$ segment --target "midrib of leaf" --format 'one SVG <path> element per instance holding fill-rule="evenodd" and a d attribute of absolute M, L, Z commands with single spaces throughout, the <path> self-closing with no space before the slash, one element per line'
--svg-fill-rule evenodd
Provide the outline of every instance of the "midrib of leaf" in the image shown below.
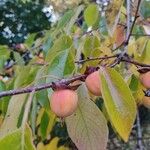
<path fill-rule="evenodd" d="M 111 96 L 112 96 L 114 101 L 113 102 L 115 103 L 115 107 L 116 107 L 118 111 L 119 109 L 119 113 L 121 111 L 125 112 L 123 111 L 128 111 L 124 109 L 126 108 L 124 106 L 121 99 L 120 100 L 120 95 L 116 88 L 112 82 L 109 76 L 104 69 L 103 72 L 107 80 L 106 79 L 107 85 L 109 83 L 108 89 L 110 90 Z M 119 108 L 123 108 L 124 110 L 123 110 Z M 123 112 L 122 114 L 124 114 Z"/>

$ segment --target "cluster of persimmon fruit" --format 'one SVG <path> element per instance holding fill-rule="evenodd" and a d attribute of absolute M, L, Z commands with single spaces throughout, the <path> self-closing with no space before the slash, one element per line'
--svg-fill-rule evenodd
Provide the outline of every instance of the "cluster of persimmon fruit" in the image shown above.
<path fill-rule="evenodd" d="M 73 114 L 77 108 L 78 104 L 78 96 L 76 92 L 76 91 L 69 89 L 56 89 L 58 90 L 54 90 L 53 94 L 52 92 L 50 103 L 51 109 L 58 117 L 63 118 L 64 118 Z M 85 80 L 85 84 L 87 88 L 90 92 L 91 93 L 96 96 L 100 96 L 102 95 L 101 90 L 101 82 L 99 72 L 99 70 L 98 70 L 91 73 L 87 76 Z M 150 87 L 150 70 L 149 72 L 140 74 L 140 80 L 144 87 L 149 89 Z M 146 97 L 146 95 L 143 99 L 143 105 L 147 106 L 145 107 L 150 107 L 150 97 Z"/>

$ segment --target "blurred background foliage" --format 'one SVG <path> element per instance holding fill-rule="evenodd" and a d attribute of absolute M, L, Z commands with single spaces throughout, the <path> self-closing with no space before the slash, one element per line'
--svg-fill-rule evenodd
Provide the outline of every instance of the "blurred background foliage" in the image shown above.
<path fill-rule="evenodd" d="M 0 77 L 2 78 L 0 82 L 0 91 L 19 88 L 27 86 L 31 84 L 36 85 L 50 82 L 68 75 L 68 71 L 71 74 L 76 73 L 75 65 L 68 66 L 67 60 L 73 60 L 74 58 L 76 47 L 83 53 L 78 58 L 82 59 L 89 56 L 101 56 L 110 55 L 113 53 L 109 50 L 116 41 L 110 37 L 108 32 L 113 31 L 114 25 L 112 21 L 116 19 L 116 14 L 111 17 L 111 5 L 109 5 L 109 0 L 27 0 L 0 0 Z M 34 140 L 34 144 L 38 150 L 45 150 L 49 148 L 54 150 L 59 148 L 63 150 L 68 148 L 76 150 L 76 147 L 69 137 L 65 125 L 63 126 L 59 119 L 50 111 L 49 104 L 48 95 L 51 91 L 44 90 L 35 94 L 32 105 L 30 114 L 29 123 L 32 129 Z M 150 42 L 147 36 L 141 37 L 141 34 L 149 34 L 150 14 L 150 0 L 143 0 L 140 9 L 140 16 L 133 32 L 135 38 L 133 39 L 129 48 L 129 54 L 135 54 L 135 59 L 141 62 L 150 63 L 149 55 Z M 135 149 L 137 133 L 136 126 L 133 129 L 129 142 L 127 143 L 122 142 L 110 128 L 110 138 L 108 146 L 108 150 L 121 149 Z M 143 142 L 146 148 L 149 148 L 150 138 L 150 110 L 141 105 L 139 110 L 143 134 Z M 136 76 L 127 78 L 133 79 L 132 84 L 130 87 L 135 96 L 141 96 L 143 92 L 140 84 Z M 6 97 L 0 101 L 0 110 L 1 114 L 0 119 L 0 124 L 1 124 L 6 114 L 10 98 Z M 122 12 L 120 16 L 119 23 L 124 25 L 125 15 L 125 8 L 123 4 L 121 8 Z M 87 6 L 90 2 L 96 2 L 99 7 L 92 6 L 88 8 L 87 12 L 83 13 L 85 8 L 81 5 Z M 95 102 L 100 109 L 102 109 L 103 104 L 101 99 L 97 99 Z M 90 34 L 90 26 L 93 25 L 94 30 L 101 32 L 99 33 L 94 31 L 92 37 Z M 83 72 L 86 65 L 97 65 L 97 63 L 86 63 L 80 71 Z M 45 65 L 49 62 L 48 69 L 42 68 L 41 65 Z M 19 116 L 18 126 L 23 114 L 23 109 Z M 98 14 L 91 19 L 89 17 L 93 12 Z M 50 73 L 54 73 L 52 77 L 42 77 Z M 137 75 L 135 68 L 131 68 L 128 72 L 133 71 Z M 106 12 L 106 18 L 102 15 L 107 9 L 108 5 L 108 13 Z M 107 29 L 106 22 L 110 22 L 109 29 Z M 127 72 L 121 71 L 123 77 Z M 22 106 L 24 110 L 26 98 Z M 121 69 L 125 66 L 119 66 L 118 69 Z M 79 39 L 86 34 L 86 37 Z M 56 61 L 59 57 L 60 62 Z M 67 35 L 73 35 L 73 38 Z M 124 28 L 120 32 L 124 32 Z M 123 35 L 118 38 L 122 38 Z M 100 47 L 101 51 L 98 51 Z M 55 52 L 61 52 L 58 54 Z M 69 62 L 72 64 L 73 61 Z M 99 16 L 99 11 L 101 15 Z M 70 54 L 70 49 L 72 53 Z M 18 101 L 19 104 L 20 99 Z"/>
<path fill-rule="evenodd" d="M 46 29 L 50 29 L 52 23 L 56 21 L 50 19 L 54 17 L 53 15 L 54 11 L 55 10 L 51 10 L 50 6 L 52 6 L 58 13 L 62 13 L 63 12 L 67 9 L 74 6 L 79 4 L 82 1 L 77 0 L 73 1 L 67 0 L 68 1 L 56 0 L 57 1 L 50 0 L 52 1 L 46 0 L 1 0 L 0 3 L 0 44 L 10 45 L 13 43 L 20 43 L 24 42 L 25 38 L 26 40 L 29 33 L 35 33 Z"/>

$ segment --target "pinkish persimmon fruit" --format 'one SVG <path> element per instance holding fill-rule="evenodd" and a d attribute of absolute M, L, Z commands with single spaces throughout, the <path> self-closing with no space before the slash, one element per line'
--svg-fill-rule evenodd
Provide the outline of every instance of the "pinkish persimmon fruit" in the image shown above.
<path fill-rule="evenodd" d="M 144 87 L 148 89 L 149 87 L 150 89 L 150 71 L 149 71 L 145 73 L 141 73 L 140 76 L 140 80 Z"/>
<path fill-rule="evenodd" d="M 20 43 L 15 45 L 15 49 L 19 52 L 26 52 L 27 48 L 23 43 Z"/>
<path fill-rule="evenodd" d="M 125 27 L 122 25 L 117 25 L 114 35 L 115 37 L 115 42 L 117 47 L 121 45 L 125 40 Z"/>
<path fill-rule="evenodd" d="M 54 92 L 51 97 L 50 103 L 51 109 L 57 116 L 63 118 L 69 116 L 74 113 L 74 112 L 77 108 L 78 102 L 78 96 L 76 92 L 72 90 L 68 89 L 60 89 L 62 90 L 58 90 L 54 91 Z"/>
<path fill-rule="evenodd" d="M 85 83 L 88 89 L 93 95 L 97 96 L 101 96 L 101 83 L 100 78 L 99 71 L 96 71 L 88 75 L 85 81 Z"/>
<path fill-rule="evenodd" d="M 144 96 L 142 100 L 142 103 L 145 107 L 150 109 L 150 97 Z"/>

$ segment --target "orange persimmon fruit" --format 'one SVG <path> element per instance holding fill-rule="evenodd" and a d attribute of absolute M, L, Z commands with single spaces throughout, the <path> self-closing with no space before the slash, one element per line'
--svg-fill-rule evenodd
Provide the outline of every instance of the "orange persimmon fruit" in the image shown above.
<path fill-rule="evenodd" d="M 96 71 L 88 75 L 85 81 L 86 86 L 91 93 L 96 96 L 101 96 L 101 84 L 99 72 L 100 71 Z"/>
<path fill-rule="evenodd" d="M 148 89 L 150 88 L 150 71 L 149 71 L 145 73 L 141 73 L 140 76 L 140 80 L 144 87 Z"/>
<path fill-rule="evenodd" d="M 142 100 L 142 103 L 145 107 L 150 109 L 150 97 L 144 96 Z"/>
<path fill-rule="evenodd" d="M 59 90 L 55 90 L 51 96 L 50 104 L 51 108 L 52 111 L 59 117 L 63 118 L 69 116 L 73 114 L 77 108 L 78 102 L 78 96 L 76 92 L 72 90 L 68 89 L 63 89 Z"/>

